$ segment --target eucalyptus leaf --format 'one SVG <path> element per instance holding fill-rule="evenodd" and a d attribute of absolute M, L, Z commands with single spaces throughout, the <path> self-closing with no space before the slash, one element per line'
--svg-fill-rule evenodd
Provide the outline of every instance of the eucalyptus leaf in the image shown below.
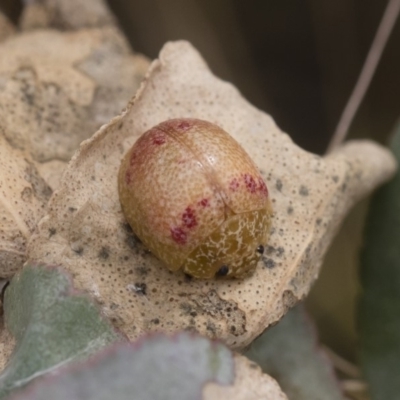
<path fill-rule="evenodd" d="M 363 291 L 360 301 L 358 318 L 360 335 L 361 355 L 361 364 L 369 386 L 372 399 L 396 400 L 400 398 L 400 382 L 399 378 L 400 360 L 400 176 L 398 172 L 394 179 L 375 194 L 371 202 L 366 225 L 364 244 L 361 260 L 361 275 Z M 395 132 L 391 145 L 396 158 L 400 161 L 400 123 Z"/>
<path fill-rule="evenodd" d="M 27 390 L 12 398 L 22 400 L 45 400 L 49 399 L 60 400 L 106 400 L 110 399 L 121 400 L 159 400 L 172 400 L 201 399 L 203 387 L 207 382 L 215 382 L 222 385 L 232 384 L 234 380 L 234 359 L 230 351 L 224 345 L 185 333 L 181 333 L 171 338 L 160 334 L 149 337 L 134 344 L 117 345 L 111 349 L 104 352 L 89 362 L 73 366 L 56 377 L 49 376 L 38 382 Z"/>
<path fill-rule="evenodd" d="M 246 356 L 260 365 L 265 373 L 269 374 L 276 379 L 289 400 L 344 400 L 343 396 L 334 375 L 332 368 L 324 354 L 318 349 L 315 331 L 302 306 L 298 306 L 286 314 L 284 318 L 276 326 L 271 328 L 254 341 Z"/>
<path fill-rule="evenodd" d="M 175 332 L 192 328 L 206 337 L 220 339 L 232 349 L 244 349 L 270 325 L 277 322 L 296 302 L 306 296 L 317 275 L 326 251 L 343 218 L 354 202 L 391 177 L 396 169 L 395 160 L 387 149 L 368 141 L 352 141 L 323 158 L 304 151 L 293 143 L 276 125 L 272 118 L 247 102 L 233 86 L 214 76 L 197 50 L 188 41 L 168 42 L 150 66 L 143 84 L 122 114 L 116 117 L 81 145 L 66 169 L 59 186 L 49 202 L 46 216 L 42 218 L 28 244 L 27 257 L 51 264 L 59 262 L 74 276 L 74 284 L 97 298 L 107 316 L 118 321 L 118 327 L 133 341 L 148 331 Z M 188 280 L 182 270 L 172 273 L 135 238 L 123 214 L 118 193 L 117 177 L 123 156 L 145 131 L 165 120 L 184 117 L 196 118 L 215 123 L 231 135 L 246 151 L 261 171 L 269 190 L 274 214 L 269 238 L 264 254 L 252 276 L 239 280 Z M 161 221 L 164 230 L 170 232 L 165 219 Z M 160 174 L 160 182 L 166 182 L 167 174 Z M 49 231 L 54 233 L 49 241 Z"/>
<path fill-rule="evenodd" d="M 102 318 L 97 308 L 89 298 L 75 291 L 68 275 L 59 269 L 40 265 L 28 265 L 14 277 L 5 293 L 4 305 L 5 321 L 6 327 L 16 339 L 16 346 L 10 360 L 0 377 L 0 399 L 16 388 L 22 387 L 36 377 L 51 371 L 72 361 L 84 359 L 112 342 L 123 340 L 123 336 L 116 332 L 109 322 Z"/>

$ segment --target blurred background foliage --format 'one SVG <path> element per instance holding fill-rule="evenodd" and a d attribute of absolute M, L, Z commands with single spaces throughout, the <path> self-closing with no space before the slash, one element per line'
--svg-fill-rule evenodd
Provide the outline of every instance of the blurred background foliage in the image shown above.
<path fill-rule="evenodd" d="M 203 55 L 216 75 L 235 84 L 249 101 L 272 115 L 280 127 L 290 135 L 295 142 L 307 150 L 320 154 L 324 153 L 341 113 L 357 79 L 387 2 L 386 0 L 306 0 L 302 1 L 284 0 L 255 0 L 248 2 L 237 0 L 109 0 L 109 5 L 117 16 L 135 51 L 140 52 L 153 59 L 167 40 L 185 39 L 191 41 Z M 355 361 L 357 340 L 354 313 L 359 288 L 358 271 L 358 257 L 361 244 L 361 235 L 367 202 L 365 201 L 354 209 L 348 217 L 330 250 L 320 277 L 307 301 L 308 308 L 315 317 L 322 342 L 349 360 Z M 400 55 L 398 51 L 400 40 L 400 24 L 396 25 L 375 76 L 351 129 L 350 138 L 371 138 L 385 144 L 399 114 L 398 100 L 400 93 Z M 13 21 L 17 21 L 23 3 L 16 0 L 0 0 L 0 7 Z"/>

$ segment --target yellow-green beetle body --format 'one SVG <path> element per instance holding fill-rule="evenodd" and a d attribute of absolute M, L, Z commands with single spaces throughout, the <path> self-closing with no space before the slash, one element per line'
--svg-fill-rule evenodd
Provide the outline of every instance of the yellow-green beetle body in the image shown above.
<path fill-rule="evenodd" d="M 243 277 L 254 270 L 267 242 L 272 211 L 266 185 L 257 167 L 240 145 L 222 129 L 210 122 L 194 119 L 174 119 L 163 122 L 144 133 L 127 153 L 121 164 L 118 180 L 120 201 L 124 215 L 136 234 L 149 249 L 173 271 L 181 269 L 186 273 L 197 278 L 212 278 L 216 276 Z"/>

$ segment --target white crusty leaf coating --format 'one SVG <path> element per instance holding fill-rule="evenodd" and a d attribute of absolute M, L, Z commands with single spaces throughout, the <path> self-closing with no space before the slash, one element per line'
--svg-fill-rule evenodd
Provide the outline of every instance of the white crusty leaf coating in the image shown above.
<path fill-rule="evenodd" d="M 27 242 L 41 217 L 45 214 L 45 208 L 52 191 L 39 174 L 33 160 L 25 153 L 17 149 L 12 148 L 6 140 L 0 134 L 0 258 L 0 278 L 9 278 L 20 269 L 26 258 L 25 252 Z"/>
<path fill-rule="evenodd" d="M 139 55 L 133 55 L 125 39 L 115 27 L 81 29 L 73 32 L 62 32 L 50 29 L 33 31 L 14 35 L 0 44 L 0 131 L 14 147 L 28 151 L 36 161 L 43 162 L 54 160 L 68 161 L 83 140 L 93 135 L 100 126 L 122 111 L 126 104 L 136 91 L 148 66 L 147 58 Z"/>

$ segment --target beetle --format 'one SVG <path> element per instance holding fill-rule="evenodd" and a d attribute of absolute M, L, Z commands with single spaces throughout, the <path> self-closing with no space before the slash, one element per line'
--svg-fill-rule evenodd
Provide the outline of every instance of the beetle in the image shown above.
<path fill-rule="evenodd" d="M 256 165 L 242 147 L 224 130 L 211 122 L 189 118 L 178 118 L 165 121 L 145 132 L 134 144 L 122 160 L 118 176 L 118 190 L 122 210 L 130 226 L 146 247 L 172 271 L 180 270 L 196 278 L 207 279 L 218 277 L 229 277 L 242 278 L 254 271 L 267 243 L 272 213 L 272 209 L 267 187 Z"/>

